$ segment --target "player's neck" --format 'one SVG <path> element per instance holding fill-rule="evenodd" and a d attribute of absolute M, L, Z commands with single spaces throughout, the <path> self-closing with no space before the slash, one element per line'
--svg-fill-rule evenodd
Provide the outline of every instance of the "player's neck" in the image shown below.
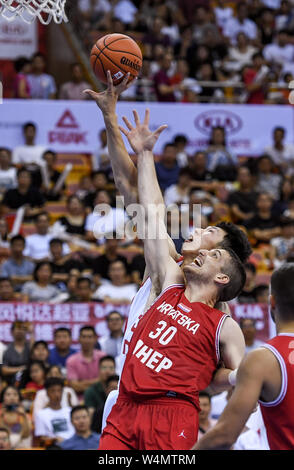
<path fill-rule="evenodd" d="M 283 333 L 294 333 L 294 321 L 290 322 L 278 322 L 277 325 L 277 332 L 278 334 Z"/>
<path fill-rule="evenodd" d="M 189 283 L 186 287 L 185 291 L 185 295 L 187 299 L 188 299 L 190 303 L 196 302 L 200 302 L 205 304 L 211 307 L 215 307 L 214 306 L 217 301 L 217 300 L 216 296 L 212 295 L 211 289 L 208 288 L 206 284 L 193 284 Z"/>

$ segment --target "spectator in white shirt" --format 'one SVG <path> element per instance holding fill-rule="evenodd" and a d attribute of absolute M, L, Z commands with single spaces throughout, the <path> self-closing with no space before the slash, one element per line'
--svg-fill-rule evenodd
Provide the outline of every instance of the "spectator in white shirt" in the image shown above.
<path fill-rule="evenodd" d="M 258 50 L 254 46 L 250 45 L 248 36 L 243 32 L 239 32 L 237 35 L 237 44 L 233 47 L 229 48 L 228 55 L 225 65 L 226 70 L 235 71 L 240 71 L 246 65 L 251 64 L 253 55 Z"/>
<path fill-rule="evenodd" d="M 125 224 L 128 219 L 126 212 L 121 208 L 114 208 L 110 206 L 111 200 L 109 194 L 103 190 L 98 191 L 94 201 L 94 212 L 88 215 L 85 222 L 86 238 L 89 241 L 98 241 L 100 243 L 104 243 L 106 236 L 115 232 L 120 235 L 124 235 L 124 228 Z"/>
<path fill-rule="evenodd" d="M 70 387 L 64 385 L 63 389 L 61 401 L 61 408 L 72 407 L 78 405 L 79 401 L 77 396 L 74 390 Z M 47 407 L 49 403 L 49 399 L 46 388 L 38 391 L 36 394 L 33 404 L 33 416 L 35 416 L 37 412 Z M 49 369 L 46 375 L 46 380 L 53 377 L 63 379 L 63 377 L 60 368 L 56 365 L 52 365 Z"/>
<path fill-rule="evenodd" d="M 59 95 L 59 99 L 64 100 L 84 100 L 88 99 L 88 95 L 82 92 L 87 88 L 91 88 L 90 84 L 84 80 L 83 71 L 81 66 L 78 62 L 71 65 L 71 80 L 63 84 L 61 87 Z"/>
<path fill-rule="evenodd" d="M 28 122 L 23 125 L 23 132 L 25 143 L 24 145 L 15 147 L 12 154 L 12 160 L 13 164 L 18 165 L 25 165 L 28 169 L 33 171 L 37 169 L 43 165 L 43 161 L 42 156 L 46 149 L 44 146 L 38 145 L 35 144 L 37 130 L 36 125 L 32 122 Z"/>
<path fill-rule="evenodd" d="M 191 178 L 191 171 L 187 168 L 182 168 L 179 173 L 179 178 L 177 184 L 172 185 L 168 187 L 165 191 L 164 196 L 165 205 L 167 206 L 174 204 L 189 204 L 189 197 Z"/>
<path fill-rule="evenodd" d="M 231 44 L 235 45 L 236 43 L 237 34 L 240 32 L 244 32 L 248 36 L 251 41 L 257 39 L 257 26 L 253 21 L 248 18 L 248 10 L 246 2 L 239 2 L 237 5 L 237 16 L 231 18 L 227 21 L 223 32 L 224 36 L 230 40 Z"/>
<path fill-rule="evenodd" d="M 11 153 L 9 149 L 2 147 L 0 150 L 0 194 L 3 194 L 7 190 L 17 186 L 17 181 L 16 168 L 11 165 Z"/>
<path fill-rule="evenodd" d="M 27 79 L 30 87 L 30 93 L 32 99 L 55 99 L 56 95 L 56 86 L 54 78 L 50 75 L 45 72 L 46 65 L 45 58 L 43 54 L 38 52 L 32 57 L 32 73 L 28 75 Z"/>
<path fill-rule="evenodd" d="M 286 133 L 286 129 L 282 127 L 278 126 L 273 129 L 273 142 L 272 146 L 265 147 L 265 153 L 270 156 L 275 164 L 281 166 L 282 170 L 287 170 L 290 164 L 294 164 L 294 145 L 285 143 L 284 141 Z"/>
<path fill-rule="evenodd" d="M 268 63 L 270 65 L 284 66 L 285 64 L 292 63 L 294 59 L 294 45 L 289 43 L 289 36 L 288 32 L 284 30 L 280 30 L 277 34 L 277 38 L 275 43 L 269 44 L 264 48 L 263 53 L 265 59 Z"/>
<path fill-rule="evenodd" d="M 218 25 L 221 29 L 224 29 L 228 20 L 232 18 L 234 13 L 232 8 L 225 5 L 226 2 L 223 0 L 218 0 L 217 5 L 214 9 L 215 17 L 216 17 L 216 21 Z"/>
<path fill-rule="evenodd" d="M 63 392 L 64 384 L 63 380 L 59 378 L 52 378 L 46 379 L 45 386 L 49 400 L 48 406 L 45 408 L 38 411 L 35 415 L 35 436 L 39 438 L 39 441 L 46 441 L 48 438 L 53 440 L 57 443 L 69 438 L 73 435 L 75 431 L 72 425 L 70 416 L 71 408 L 69 407 L 61 407 L 61 401 Z"/>
<path fill-rule="evenodd" d="M 93 297 L 101 300 L 106 303 L 111 303 L 115 305 L 124 304 L 130 304 L 137 291 L 137 285 L 132 283 L 128 283 L 126 269 L 124 263 L 121 261 L 115 261 L 109 264 L 109 275 L 110 281 L 106 282 L 99 287 L 94 294 Z"/>
<path fill-rule="evenodd" d="M 50 220 L 48 212 L 41 212 L 36 218 L 35 225 L 36 229 L 36 233 L 33 234 L 26 237 L 26 246 L 24 252 L 24 256 L 28 257 L 34 261 L 38 261 L 42 260 L 49 259 L 50 253 L 50 242 L 53 237 L 54 239 L 54 234 L 49 232 L 49 224 Z M 63 247 L 63 255 L 67 255 L 70 251 L 68 245 L 64 244 Z"/>
<path fill-rule="evenodd" d="M 251 351 L 259 347 L 264 343 L 256 338 L 257 331 L 256 327 L 256 323 L 255 319 L 251 318 L 240 318 L 240 320 L 239 324 L 244 336 L 245 342 L 245 352 L 246 354 Z"/>
<path fill-rule="evenodd" d="M 136 12 L 137 14 L 137 9 L 132 1 L 128 0 L 118 0 L 114 8 L 114 14 L 115 18 L 119 19 L 123 24 L 130 25 L 135 20 Z"/>
<path fill-rule="evenodd" d="M 106 319 L 107 325 L 109 332 L 108 334 L 99 338 L 98 342 L 102 351 L 111 356 L 115 358 L 120 354 L 121 350 L 122 342 L 124 334 L 123 329 L 124 322 L 124 318 L 120 312 L 113 310 L 107 315 Z"/>

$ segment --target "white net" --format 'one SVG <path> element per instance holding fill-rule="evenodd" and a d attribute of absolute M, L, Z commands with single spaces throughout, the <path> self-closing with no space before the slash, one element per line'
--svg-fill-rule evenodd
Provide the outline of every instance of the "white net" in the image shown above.
<path fill-rule="evenodd" d="M 68 20 L 64 11 L 66 0 L 0 0 L 0 14 L 9 21 L 13 21 L 17 17 L 21 17 L 26 23 L 32 23 L 37 17 L 42 24 L 49 24 L 52 19 L 56 23 L 60 23 L 63 21 L 67 22 Z"/>

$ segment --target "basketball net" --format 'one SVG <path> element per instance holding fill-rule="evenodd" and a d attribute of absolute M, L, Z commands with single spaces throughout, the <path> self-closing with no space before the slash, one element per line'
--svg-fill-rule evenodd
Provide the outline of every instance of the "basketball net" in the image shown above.
<path fill-rule="evenodd" d="M 9 21 L 13 21 L 15 18 L 19 17 L 27 23 L 32 23 L 37 17 L 41 23 L 47 25 L 53 20 L 54 22 L 59 24 L 63 21 L 68 22 L 64 9 L 66 0 L 0 0 L 0 15 Z"/>

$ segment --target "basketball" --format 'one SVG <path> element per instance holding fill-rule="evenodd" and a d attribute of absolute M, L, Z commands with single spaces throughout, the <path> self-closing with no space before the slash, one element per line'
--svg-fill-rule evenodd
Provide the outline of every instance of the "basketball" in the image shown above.
<path fill-rule="evenodd" d="M 138 75 L 142 66 L 142 53 L 137 43 L 127 35 L 115 33 L 106 35 L 98 40 L 92 48 L 90 58 L 91 65 L 95 74 L 100 81 L 107 84 L 107 70 L 110 70 L 114 85 L 119 84 L 127 73 L 130 72 L 130 81 Z"/>

